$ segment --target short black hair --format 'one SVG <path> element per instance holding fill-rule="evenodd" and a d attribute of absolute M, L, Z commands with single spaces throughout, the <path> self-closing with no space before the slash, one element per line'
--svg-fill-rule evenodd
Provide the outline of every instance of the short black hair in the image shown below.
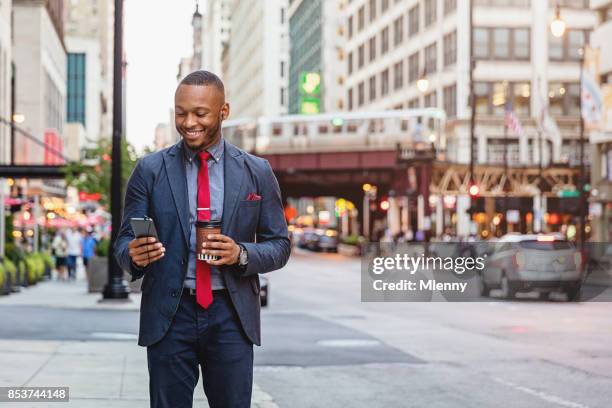
<path fill-rule="evenodd" d="M 225 91 L 223 83 L 219 77 L 213 73 L 205 70 L 199 70 L 191 73 L 181 80 L 180 85 L 205 86 L 214 86 L 225 95 Z"/>

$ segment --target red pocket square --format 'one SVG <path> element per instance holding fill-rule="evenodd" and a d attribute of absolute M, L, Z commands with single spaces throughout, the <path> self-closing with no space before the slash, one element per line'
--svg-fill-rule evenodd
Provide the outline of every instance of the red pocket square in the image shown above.
<path fill-rule="evenodd" d="M 262 199 L 263 198 L 255 193 L 249 193 L 247 197 L 247 201 L 257 201 Z"/>

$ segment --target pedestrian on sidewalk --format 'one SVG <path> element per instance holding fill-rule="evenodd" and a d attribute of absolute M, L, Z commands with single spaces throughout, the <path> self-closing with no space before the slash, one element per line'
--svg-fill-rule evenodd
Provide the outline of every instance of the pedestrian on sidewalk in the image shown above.
<path fill-rule="evenodd" d="M 139 344 L 147 347 L 151 407 L 191 407 L 201 367 L 204 390 L 211 408 L 250 408 L 253 377 L 253 344 L 260 345 L 260 321 L 259 274 L 284 267 L 289 257 L 291 248 L 278 183 L 268 162 L 236 147 L 222 137 L 221 124 L 229 115 L 229 105 L 225 100 L 224 85 L 215 74 L 205 71 L 195 71 L 182 80 L 175 93 L 175 126 L 183 139 L 173 146 L 146 156 L 137 163 L 127 185 L 123 219 L 114 250 L 118 263 L 136 280 L 143 276 Z M 152 217 L 159 239 L 148 237 L 136 238 L 130 224 L 130 218 Z M 221 233 L 208 235 L 201 248 L 196 248 L 196 226 L 213 220 L 222 222 Z M 217 260 L 198 260 L 203 249 L 207 256 L 218 256 Z"/>
<path fill-rule="evenodd" d="M 57 270 L 58 276 L 58 280 L 67 280 L 66 272 L 67 252 L 68 245 L 65 234 L 65 230 L 58 230 L 56 233 L 52 242 L 52 248 L 55 258 L 55 263 Z"/>
<path fill-rule="evenodd" d="M 67 233 L 68 252 L 67 263 L 69 279 L 76 280 L 76 275 L 77 261 L 82 252 L 82 248 L 81 246 L 82 240 L 82 236 L 79 230 L 72 228 Z"/>
<path fill-rule="evenodd" d="M 92 234 L 92 230 L 90 229 L 84 232 L 81 244 L 82 250 L 82 255 L 83 263 L 87 271 L 89 261 L 95 254 L 96 245 L 97 243 Z"/>

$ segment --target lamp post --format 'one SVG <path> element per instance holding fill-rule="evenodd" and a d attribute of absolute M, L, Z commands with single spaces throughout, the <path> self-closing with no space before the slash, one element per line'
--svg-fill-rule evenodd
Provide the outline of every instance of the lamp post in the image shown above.
<path fill-rule="evenodd" d="M 112 253 L 120 229 L 122 212 L 121 204 L 122 194 L 121 165 L 121 150 L 123 123 L 123 83 L 122 79 L 123 57 L 123 0 L 115 0 L 114 27 L 114 43 L 113 98 L 113 124 L 112 147 L 111 180 L 111 204 L 112 226 L 110 248 L 108 258 L 108 281 L 103 291 L 103 299 L 127 299 L 130 291 L 124 283 L 123 272 Z"/>
<path fill-rule="evenodd" d="M 469 182 L 469 187 L 476 185 L 474 175 L 475 153 L 475 131 L 476 109 L 476 104 L 474 80 L 473 72 L 476 66 L 476 63 L 474 49 L 474 23 L 473 19 L 474 9 L 474 0 L 470 0 L 469 11 L 469 30 L 470 54 L 469 61 L 470 65 L 469 70 L 469 93 L 471 113 L 470 118 L 470 143 Z M 473 209 L 475 205 L 475 196 L 470 193 L 470 223 L 471 221 L 471 209 Z"/>
<path fill-rule="evenodd" d="M 579 108 L 580 112 L 579 161 L 579 178 L 578 182 L 579 202 L 579 224 L 578 239 L 581 250 L 584 246 L 586 239 L 585 231 L 586 223 L 587 196 L 584 187 L 586 183 L 586 172 L 584 159 L 585 139 L 585 133 L 582 100 L 584 56 L 584 47 L 578 50 L 580 57 L 579 61 L 580 65 L 579 83 L 580 93 L 580 103 Z M 557 2 L 555 17 L 550 25 L 550 29 L 553 36 L 560 38 L 565 35 L 567 26 L 566 22 L 562 19 L 560 6 Z"/>

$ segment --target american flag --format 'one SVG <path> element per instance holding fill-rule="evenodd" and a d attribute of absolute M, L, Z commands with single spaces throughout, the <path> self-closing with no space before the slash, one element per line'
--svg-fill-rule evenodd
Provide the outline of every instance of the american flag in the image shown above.
<path fill-rule="evenodd" d="M 521 137 L 523 134 L 523 130 L 522 125 L 519 119 L 514 112 L 511 103 L 506 103 L 505 108 L 505 126 L 513 132 L 517 136 Z"/>

